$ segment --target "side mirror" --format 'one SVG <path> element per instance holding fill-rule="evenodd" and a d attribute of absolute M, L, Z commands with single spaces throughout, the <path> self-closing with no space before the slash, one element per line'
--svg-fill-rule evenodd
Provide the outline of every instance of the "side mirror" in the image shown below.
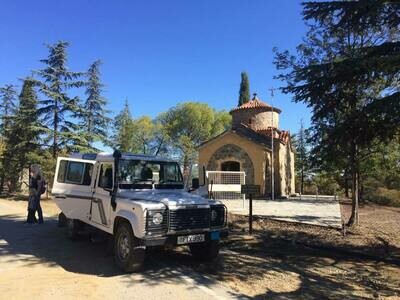
<path fill-rule="evenodd" d="M 200 186 L 199 182 L 199 178 L 193 178 L 192 180 L 192 184 L 191 188 L 194 190 L 198 189 Z"/>

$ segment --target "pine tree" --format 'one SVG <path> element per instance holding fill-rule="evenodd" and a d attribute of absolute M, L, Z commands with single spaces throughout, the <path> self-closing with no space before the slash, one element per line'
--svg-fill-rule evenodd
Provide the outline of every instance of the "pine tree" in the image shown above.
<path fill-rule="evenodd" d="M 249 102 L 250 98 L 250 92 L 249 81 L 248 76 L 246 72 L 242 72 L 241 75 L 241 80 L 239 94 L 238 106 L 240 106 L 245 103 Z"/>
<path fill-rule="evenodd" d="M 134 142 L 134 133 L 133 122 L 131 114 L 129 109 L 128 100 L 126 100 L 124 108 L 120 113 L 116 116 L 114 124 L 114 132 L 112 140 L 113 147 L 123 152 L 136 152 L 136 148 Z"/>
<path fill-rule="evenodd" d="M 1 102 L 0 102 L 1 124 L 1 133 L 3 137 L 6 135 L 10 125 L 10 120 L 11 116 L 15 113 L 15 110 L 16 104 L 15 104 L 17 92 L 16 91 L 16 87 L 13 85 L 4 85 L 6 86 L 0 88 L 0 96 Z"/>
<path fill-rule="evenodd" d="M 303 194 L 304 192 L 304 186 L 305 178 L 308 177 L 310 169 L 311 169 L 310 164 L 309 145 L 307 141 L 309 137 L 307 132 L 304 127 L 302 119 L 301 121 L 301 125 L 298 133 L 295 137 L 294 142 L 296 151 L 295 162 L 297 176 L 300 180 L 300 193 Z"/>
<path fill-rule="evenodd" d="M 303 43 L 297 47 L 299 58 L 292 56 L 287 52 L 277 53 L 275 62 L 278 69 L 290 71 L 277 76 L 288 83 L 282 91 L 294 94 L 294 101 L 306 103 L 313 110 L 312 123 L 312 138 L 314 142 L 313 155 L 338 170 L 349 167 L 352 179 L 352 214 L 348 226 L 358 225 L 358 208 L 360 165 L 372 143 L 377 139 L 381 141 L 387 140 L 399 133 L 400 115 L 400 92 L 398 86 L 398 70 L 400 66 L 400 42 L 399 38 L 400 4 L 395 2 L 359 0 L 361 1 L 304 2 L 303 14 L 309 30 Z"/>
<path fill-rule="evenodd" d="M 0 191 L 3 191 L 3 188 L 6 177 L 6 171 L 10 170 L 6 167 L 7 155 L 7 150 L 10 146 L 8 144 L 12 135 L 10 130 L 15 112 L 16 103 L 16 91 L 14 85 L 6 85 L 0 88 L 0 99 L 1 97 L 0 109 L 1 117 L 0 115 L 1 123 L 1 141 L 3 153 L 2 152 L 0 171 Z"/>
<path fill-rule="evenodd" d="M 52 45 L 48 45 L 49 53 L 48 58 L 40 60 L 46 67 L 36 72 L 44 81 L 38 82 L 40 91 L 44 94 L 47 99 L 41 101 L 42 106 L 39 110 L 39 114 L 43 117 L 44 124 L 43 129 L 49 136 L 54 158 L 61 148 L 70 146 L 87 144 L 85 137 L 76 133 L 77 126 L 72 119 L 73 115 L 77 113 L 79 109 L 78 97 L 70 98 L 66 92 L 71 88 L 83 86 L 84 82 L 77 80 L 83 73 L 68 71 L 67 65 L 67 55 L 66 50 L 69 45 L 68 42 L 61 41 Z"/>
<path fill-rule="evenodd" d="M 38 104 L 38 98 L 35 89 L 35 81 L 31 78 L 26 78 L 23 83 L 22 89 L 19 98 L 19 106 L 15 116 L 13 130 L 16 133 L 12 135 L 16 142 L 16 152 L 20 158 L 21 164 L 25 167 L 33 162 L 28 159 L 29 154 L 37 150 L 40 146 L 40 124 L 38 118 L 38 112 L 37 108 Z"/>
<path fill-rule="evenodd" d="M 98 141 L 106 142 L 107 130 L 107 125 L 110 120 L 107 116 L 107 112 L 105 106 L 107 101 L 102 95 L 102 89 L 104 86 L 101 82 L 100 78 L 101 74 L 99 68 L 101 64 L 100 59 L 91 64 L 87 73 L 86 93 L 87 97 L 86 100 L 77 116 L 82 119 L 80 126 L 83 134 L 86 134 L 88 143 L 87 147 L 91 148 L 93 142 Z"/>
<path fill-rule="evenodd" d="M 35 86 L 35 81 L 31 78 L 26 78 L 23 83 L 22 89 L 19 98 L 19 105 L 13 118 L 9 128 L 10 136 L 6 145 L 3 160 L 3 165 L 5 170 L 9 170 L 5 173 L 5 177 L 10 184 L 10 192 L 14 191 L 18 186 L 18 179 L 23 169 L 36 162 L 32 160 L 32 154 L 39 149 L 39 142 L 40 128 L 37 113 L 37 96 L 34 88 Z"/>

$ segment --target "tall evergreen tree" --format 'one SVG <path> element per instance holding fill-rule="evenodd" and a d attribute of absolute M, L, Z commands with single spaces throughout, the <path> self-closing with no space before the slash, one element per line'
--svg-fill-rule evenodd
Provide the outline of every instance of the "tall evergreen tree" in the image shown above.
<path fill-rule="evenodd" d="M 13 85 L 4 85 L 6 86 L 0 88 L 0 103 L 1 125 L 1 134 L 4 136 L 9 128 L 11 120 L 10 120 L 12 116 L 15 112 L 16 105 L 15 100 L 16 102 L 16 94 L 17 96 L 16 87 Z"/>
<path fill-rule="evenodd" d="M 43 128 L 48 135 L 51 142 L 53 157 L 56 157 L 61 147 L 85 144 L 85 137 L 76 133 L 77 126 L 71 117 L 79 110 L 79 102 L 77 97 L 72 98 L 68 96 L 67 91 L 71 88 L 83 86 L 84 82 L 77 80 L 83 73 L 69 71 L 67 67 L 67 48 L 70 44 L 64 41 L 60 41 L 52 45 L 48 45 L 49 53 L 48 58 L 40 60 L 45 65 L 44 69 L 36 71 L 43 81 L 38 82 L 40 91 L 44 94 L 47 99 L 41 101 L 42 106 L 39 110 L 39 114 L 43 117 L 44 124 Z"/>
<path fill-rule="evenodd" d="M 367 150 L 376 139 L 381 140 L 389 139 L 399 132 L 400 117 L 400 108 L 398 80 L 398 71 L 400 67 L 400 57 L 399 24 L 400 6 L 399 2 L 359 0 L 359 1 L 308 2 L 304 4 L 303 14 L 309 30 L 303 44 L 298 46 L 298 59 L 287 52 L 277 53 L 275 62 L 279 70 L 290 70 L 277 77 L 287 82 L 283 90 L 294 95 L 294 100 L 306 103 L 313 110 L 312 123 L 312 137 L 315 143 L 314 154 L 322 160 L 342 169 L 349 168 L 352 176 L 352 215 L 347 225 L 358 225 L 358 209 L 360 162 L 369 154 Z"/>
<path fill-rule="evenodd" d="M 300 181 L 300 193 L 303 194 L 304 192 L 304 186 L 305 178 L 308 177 L 311 168 L 310 163 L 309 145 L 308 140 L 309 137 L 307 132 L 304 127 L 303 121 L 301 119 L 301 125 L 298 134 L 295 136 L 294 143 L 296 151 L 295 162 L 297 177 Z"/>
<path fill-rule="evenodd" d="M 19 104 L 10 124 L 9 133 L 10 137 L 6 145 L 3 160 L 4 169 L 8 171 L 4 175 L 9 183 L 10 192 L 14 191 L 18 186 L 18 180 L 23 169 L 35 162 L 32 158 L 35 151 L 39 150 L 39 142 L 40 128 L 37 113 L 37 107 L 38 101 L 35 89 L 35 81 L 31 78 L 26 78 L 23 83 L 21 92 L 19 96 Z"/>
<path fill-rule="evenodd" d="M 89 148 L 93 146 L 92 143 L 95 141 L 100 141 L 105 142 L 107 134 L 107 125 L 110 120 L 107 116 L 107 112 L 105 106 L 107 101 L 102 95 L 104 85 L 101 82 L 100 75 L 101 77 L 100 69 L 101 61 L 99 59 L 90 65 L 87 74 L 86 92 L 87 97 L 85 102 L 82 106 L 82 110 L 77 114 L 82 120 L 80 124 L 81 130 L 87 137 L 88 144 L 87 147 Z"/>
<path fill-rule="evenodd" d="M 25 164 L 32 164 L 26 156 L 39 148 L 39 140 L 41 131 L 40 128 L 40 124 L 38 118 L 38 98 L 35 89 L 35 81 L 31 78 L 26 78 L 23 83 L 22 89 L 19 98 L 19 106 L 15 116 L 13 129 L 16 133 L 12 136 L 17 139 L 16 146 L 16 150 L 21 158 L 20 160 Z"/>
<path fill-rule="evenodd" d="M 241 75 L 241 80 L 239 94 L 238 106 L 242 106 L 241 105 L 250 101 L 250 92 L 249 81 L 248 76 L 246 72 L 242 72 Z"/>
<path fill-rule="evenodd" d="M 117 149 L 123 152 L 136 152 L 134 141 L 134 129 L 132 117 L 129 109 L 128 100 L 126 100 L 124 108 L 120 113 L 116 116 L 114 124 L 114 133 L 112 139 L 112 146 Z"/>

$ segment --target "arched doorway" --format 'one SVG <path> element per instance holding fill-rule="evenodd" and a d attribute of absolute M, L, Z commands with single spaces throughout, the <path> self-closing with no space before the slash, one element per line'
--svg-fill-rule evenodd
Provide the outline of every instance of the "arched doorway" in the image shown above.
<path fill-rule="evenodd" d="M 240 147 L 236 145 L 230 144 L 226 144 L 214 152 L 207 164 L 206 168 L 210 171 L 214 171 L 223 170 L 223 164 L 227 162 L 233 162 L 237 164 L 229 164 L 229 168 L 235 168 L 234 171 L 244 171 L 246 175 L 246 183 L 250 184 L 254 184 L 254 169 L 252 161 L 247 152 Z M 228 163 L 224 166 L 228 169 Z"/>
<path fill-rule="evenodd" d="M 228 161 L 221 163 L 221 171 L 240 171 L 240 162 L 234 161 Z"/>

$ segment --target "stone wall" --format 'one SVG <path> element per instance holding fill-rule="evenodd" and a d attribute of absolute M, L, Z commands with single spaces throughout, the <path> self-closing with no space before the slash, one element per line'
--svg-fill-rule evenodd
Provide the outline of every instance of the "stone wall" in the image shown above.
<path fill-rule="evenodd" d="M 277 112 L 265 111 L 261 111 L 254 109 L 249 109 L 247 110 L 238 110 L 232 112 L 232 126 L 233 128 L 237 127 L 241 124 L 245 124 L 256 130 L 260 129 L 264 129 L 268 127 L 272 127 L 279 128 L 279 115 Z M 271 113 L 274 119 L 272 124 Z"/>
<path fill-rule="evenodd" d="M 208 170 L 221 171 L 221 163 L 228 161 L 235 161 L 240 162 L 240 170 L 246 172 L 246 183 L 250 184 L 254 184 L 254 167 L 251 159 L 247 153 L 242 148 L 232 144 L 226 144 L 218 149 L 211 157 L 207 165 L 206 169 Z"/>
<path fill-rule="evenodd" d="M 278 184 L 277 189 L 278 187 L 278 194 L 282 196 L 289 196 L 294 193 L 294 182 L 295 178 L 294 169 L 294 155 L 289 144 L 285 144 L 279 143 L 279 147 L 276 147 L 276 151 L 278 151 L 278 164 L 275 164 L 277 173 L 279 174 Z"/>

